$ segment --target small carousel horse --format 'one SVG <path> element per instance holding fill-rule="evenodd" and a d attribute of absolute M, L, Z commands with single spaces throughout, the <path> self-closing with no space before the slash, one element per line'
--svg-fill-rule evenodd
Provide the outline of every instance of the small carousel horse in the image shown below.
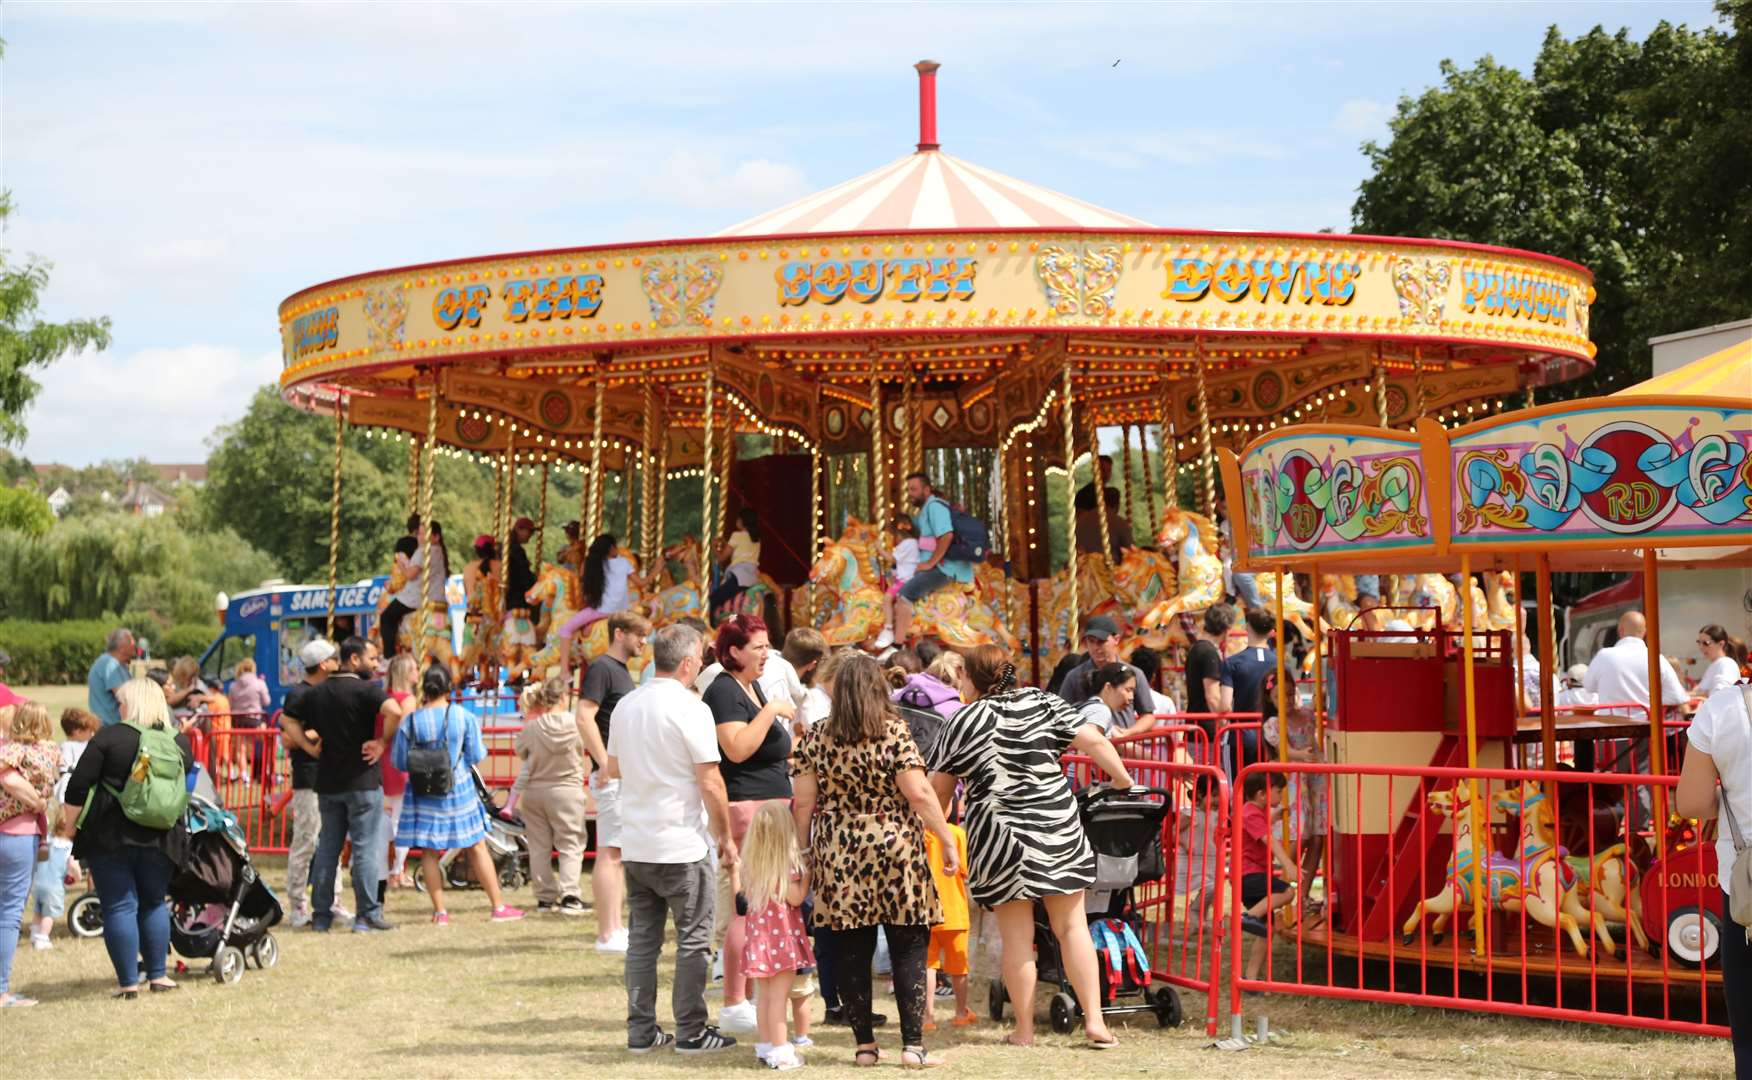
<path fill-rule="evenodd" d="M 555 629 L 544 646 L 527 659 L 528 667 L 539 676 L 560 665 L 562 644 L 558 629 L 583 607 L 583 590 L 577 574 L 565 565 L 544 562 L 538 572 L 536 583 L 527 593 L 525 599 L 532 607 L 543 606 L 550 608 L 549 624 Z M 591 631 L 596 629 L 603 620 L 596 620 L 581 634 L 587 642 Z"/>
<path fill-rule="evenodd" d="M 1505 895 L 1500 906 L 1515 913 L 1523 907 L 1547 928 L 1560 924 L 1569 935 L 1578 954 L 1586 957 L 1589 951 L 1578 927 L 1585 923 L 1609 956 L 1616 956 L 1616 947 L 1603 913 L 1589 909 L 1582 902 L 1578 875 L 1566 858 L 1567 853 L 1555 844 L 1555 817 L 1550 800 L 1538 782 L 1529 780 L 1499 793 L 1492 802 L 1501 811 L 1519 818 L 1521 831 L 1516 855 L 1522 886 Z M 1526 890 L 1530 881 L 1532 892 Z"/>
<path fill-rule="evenodd" d="M 1451 789 L 1432 792 L 1426 797 L 1431 809 L 1452 819 L 1454 848 L 1447 865 L 1444 884 L 1436 894 L 1419 902 L 1402 927 L 1402 943 L 1409 947 L 1415 940 L 1417 931 L 1428 914 L 1436 915 L 1430 929 L 1431 945 L 1440 945 L 1449 920 L 1461 909 L 1471 910 L 1473 877 L 1476 870 L 1477 849 L 1474 843 L 1470 786 L 1462 782 Z M 1487 903 L 1496 904 L 1505 890 L 1519 884 L 1514 862 L 1491 853 L 1487 859 L 1484 892 Z M 1474 912 L 1472 924 L 1475 932 L 1480 922 Z"/>

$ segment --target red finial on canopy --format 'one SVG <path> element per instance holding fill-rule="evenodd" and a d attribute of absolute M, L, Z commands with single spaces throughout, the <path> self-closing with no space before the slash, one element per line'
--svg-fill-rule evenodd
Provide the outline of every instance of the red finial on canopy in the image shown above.
<path fill-rule="evenodd" d="M 919 75 L 919 97 L 920 137 L 916 147 L 919 152 L 938 150 L 936 115 L 936 73 L 941 66 L 937 61 L 923 60 L 914 65 Z"/>

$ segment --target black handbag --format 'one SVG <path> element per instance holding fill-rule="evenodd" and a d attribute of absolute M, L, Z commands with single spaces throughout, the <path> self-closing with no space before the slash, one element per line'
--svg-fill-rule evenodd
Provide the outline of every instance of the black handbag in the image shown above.
<path fill-rule="evenodd" d="M 417 739 L 417 726 L 411 734 L 407 770 L 410 788 L 415 795 L 428 797 L 448 795 L 452 789 L 454 771 L 448 745 L 448 720 L 451 707 L 447 705 L 443 720 L 443 739 L 439 742 L 428 742 Z"/>

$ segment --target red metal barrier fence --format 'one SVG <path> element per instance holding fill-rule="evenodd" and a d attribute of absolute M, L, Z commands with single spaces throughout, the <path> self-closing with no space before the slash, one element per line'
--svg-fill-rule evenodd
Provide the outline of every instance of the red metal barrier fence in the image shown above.
<path fill-rule="evenodd" d="M 1301 892 L 1286 906 L 1262 914 L 1275 944 L 1294 943 L 1289 957 L 1270 950 L 1255 975 L 1244 971 L 1261 938 L 1231 952 L 1231 1014 L 1239 1031 L 1241 991 L 1251 990 L 1446 1008 L 1721 1036 L 1727 1036 L 1708 914 L 1722 909 L 1711 844 L 1677 826 L 1648 841 L 1624 824 L 1638 806 L 1663 805 L 1676 779 L 1611 773 L 1264 762 L 1245 767 L 1231 797 L 1234 902 L 1229 915 L 1231 934 L 1242 934 L 1248 776 L 1266 775 L 1291 788 L 1285 815 L 1271 826 L 1287 834 L 1287 853 L 1305 852 L 1311 840 L 1325 842 L 1324 911 L 1308 913 Z M 1477 886 L 1485 904 L 1472 920 L 1473 867 L 1488 868 Z M 1318 815 L 1322 782 L 1331 813 Z M 1475 938 L 1461 929 L 1468 921 L 1481 926 Z"/>
<path fill-rule="evenodd" d="M 1228 814 L 1227 779 L 1216 766 L 1179 761 L 1159 761 L 1122 757 L 1135 785 L 1166 792 L 1167 811 L 1159 838 L 1164 856 L 1162 876 L 1133 887 L 1132 905 L 1145 921 L 1141 939 L 1150 951 L 1151 978 L 1206 994 L 1206 1034 L 1217 1034 L 1220 990 L 1224 974 L 1218 940 L 1224 928 L 1218 918 L 1218 901 L 1227 888 Z M 1063 760 L 1073 789 L 1080 789 L 1092 782 L 1109 779 L 1088 757 L 1067 754 Z"/>

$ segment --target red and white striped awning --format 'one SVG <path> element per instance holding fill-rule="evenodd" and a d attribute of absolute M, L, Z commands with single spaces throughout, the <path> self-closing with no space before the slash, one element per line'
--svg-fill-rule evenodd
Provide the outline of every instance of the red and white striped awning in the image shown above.
<path fill-rule="evenodd" d="M 986 169 L 937 150 L 918 151 L 864 175 L 747 220 L 715 234 L 722 237 L 950 229 L 1053 228 L 1151 228 L 1150 223 Z"/>

